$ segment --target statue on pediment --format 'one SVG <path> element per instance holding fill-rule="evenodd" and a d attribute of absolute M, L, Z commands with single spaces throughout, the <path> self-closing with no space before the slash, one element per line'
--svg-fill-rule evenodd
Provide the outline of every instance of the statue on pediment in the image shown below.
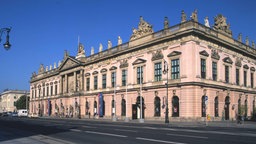
<path fill-rule="evenodd" d="M 153 61 L 156 60 L 163 59 L 163 55 L 161 51 L 162 50 L 158 50 L 155 52 L 153 52 L 153 55 L 151 60 Z"/>
<path fill-rule="evenodd" d="M 152 25 L 151 25 L 144 20 L 142 16 L 141 15 L 139 24 L 138 29 L 133 28 L 133 33 L 130 39 L 131 40 L 133 40 L 149 34 L 152 34 L 153 32 Z"/>
<path fill-rule="evenodd" d="M 255 48 L 255 43 L 256 42 L 252 41 L 252 48 Z"/>
<path fill-rule="evenodd" d="M 85 53 L 84 46 L 82 43 L 79 43 L 78 48 L 78 50 L 76 58 L 85 57 Z"/>
<path fill-rule="evenodd" d="M 32 77 L 35 77 L 36 76 L 36 72 L 33 72 L 32 75 Z"/>
<path fill-rule="evenodd" d="M 214 18 L 214 24 L 213 29 L 219 31 L 223 32 L 231 36 L 232 36 L 232 31 L 230 29 L 230 24 L 227 24 L 226 19 L 227 18 L 220 14 L 218 15 Z"/>
<path fill-rule="evenodd" d="M 38 74 L 44 73 L 44 65 L 42 64 L 40 64 L 40 68 L 39 69 Z"/>
<path fill-rule="evenodd" d="M 182 10 L 181 17 L 181 23 L 186 22 L 187 18 L 186 14 L 185 14 L 184 10 Z"/>
<path fill-rule="evenodd" d="M 197 9 L 195 9 L 193 13 L 192 11 L 191 19 L 196 22 L 198 22 Z"/>
<path fill-rule="evenodd" d="M 66 49 L 64 52 L 64 59 L 66 59 L 69 55 L 68 51 Z"/>
<path fill-rule="evenodd" d="M 118 45 L 121 45 L 122 44 L 122 40 L 120 36 L 118 36 Z"/>
<path fill-rule="evenodd" d="M 91 47 L 91 55 L 94 55 L 94 47 Z"/>

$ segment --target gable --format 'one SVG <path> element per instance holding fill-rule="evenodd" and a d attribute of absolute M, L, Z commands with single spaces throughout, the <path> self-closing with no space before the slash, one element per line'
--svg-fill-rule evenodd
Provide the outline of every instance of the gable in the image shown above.
<path fill-rule="evenodd" d="M 73 68 L 80 65 L 80 62 L 73 58 L 69 57 L 68 56 L 60 66 L 59 69 L 60 71 L 68 69 Z"/>
<path fill-rule="evenodd" d="M 230 57 L 227 57 L 223 59 L 223 62 L 227 63 L 232 64 L 233 62 Z"/>
<path fill-rule="evenodd" d="M 139 58 L 133 62 L 132 65 L 134 65 L 141 64 L 146 62 L 146 60 Z"/>
<path fill-rule="evenodd" d="M 204 50 L 200 52 L 199 53 L 199 54 L 207 57 L 210 55 Z"/>
<path fill-rule="evenodd" d="M 167 57 L 171 57 L 181 55 L 181 52 L 177 51 L 175 51 L 171 52 L 171 53 L 167 55 Z"/>

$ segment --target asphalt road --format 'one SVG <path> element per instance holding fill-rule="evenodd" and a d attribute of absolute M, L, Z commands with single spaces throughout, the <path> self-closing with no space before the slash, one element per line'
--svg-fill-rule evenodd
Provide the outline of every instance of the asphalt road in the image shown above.
<path fill-rule="evenodd" d="M 47 143 L 56 144 L 69 144 L 73 143 L 94 144 L 154 144 L 158 143 L 181 144 L 229 144 L 229 143 L 236 144 L 246 143 L 247 144 L 256 144 L 256 129 L 246 128 L 222 127 L 175 127 L 170 125 L 160 124 L 136 123 L 114 122 L 89 120 L 55 119 L 38 119 L 22 118 L 0 117 L 0 143 L 8 144 L 19 143 L 24 143 L 43 144 Z"/>

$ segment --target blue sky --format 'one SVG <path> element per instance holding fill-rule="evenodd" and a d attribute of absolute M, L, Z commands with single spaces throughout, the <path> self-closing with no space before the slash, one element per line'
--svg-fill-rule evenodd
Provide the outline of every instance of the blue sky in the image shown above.
<path fill-rule="evenodd" d="M 92 45 L 97 53 L 99 47 L 99 43 L 103 43 L 103 50 L 107 49 L 107 41 L 111 40 L 114 47 L 117 43 L 117 38 L 120 34 L 123 42 L 127 42 L 131 36 L 133 27 L 137 28 L 139 21 L 139 17 L 142 16 L 148 22 L 153 25 L 154 31 L 160 31 L 163 27 L 164 16 L 168 16 L 170 26 L 180 23 L 181 11 L 184 10 L 187 15 L 188 19 L 194 9 L 198 9 L 198 18 L 200 23 L 204 23 L 204 17 L 208 16 L 212 27 L 214 17 L 218 14 L 222 14 L 227 18 L 227 22 L 231 24 L 231 29 L 236 40 L 238 33 L 242 32 L 243 37 L 243 41 L 247 35 L 250 40 L 256 41 L 256 15 L 255 0 L 175 0 L 0 0 L 0 28 L 7 27 L 13 27 L 10 36 L 10 42 L 12 46 L 8 52 L 2 46 L 5 40 L 4 34 L 0 46 L 0 92 L 7 88 L 10 89 L 29 90 L 29 83 L 32 72 L 38 72 L 40 64 L 44 64 L 44 66 L 51 65 L 63 59 L 64 50 L 68 50 L 71 55 L 76 55 L 77 51 L 78 35 L 80 38 L 80 42 L 84 44 L 87 56 L 89 55 Z"/>

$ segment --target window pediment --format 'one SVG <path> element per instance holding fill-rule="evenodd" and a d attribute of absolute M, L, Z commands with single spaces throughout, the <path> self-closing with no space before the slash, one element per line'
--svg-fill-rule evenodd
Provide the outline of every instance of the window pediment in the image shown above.
<path fill-rule="evenodd" d="M 178 51 L 175 51 L 171 52 L 171 53 L 167 55 L 167 57 L 171 57 L 181 55 L 182 53 Z"/>
<path fill-rule="evenodd" d="M 98 71 L 95 71 L 91 74 L 95 75 L 98 74 Z"/>
<path fill-rule="evenodd" d="M 199 54 L 207 57 L 210 55 L 204 50 L 200 52 L 199 53 Z"/>
<path fill-rule="evenodd" d="M 227 57 L 223 59 L 223 62 L 231 64 L 233 64 L 233 62 L 231 58 L 229 57 Z"/>
<path fill-rule="evenodd" d="M 141 64 L 146 62 L 146 60 L 139 58 L 132 63 L 134 65 Z"/>
<path fill-rule="evenodd" d="M 236 66 L 241 67 L 242 65 L 241 60 L 238 58 L 237 57 L 235 64 Z"/>
<path fill-rule="evenodd" d="M 116 70 L 118 68 L 115 66 L 113 66 L 108 70 L 113 71 L 111 70 Z"/>
<path fill-rule="evenodd" d="M 245 69 L 249 69 L 249 67 L 246 63 L 243 67 Z"/>
<path fill-rule="evenodd" d="M 86 78 L 86 76 L 90 76 L 90 73 L 86 73 L 85 76 Z"/>
<path fill-rule="evenodd" d="M 120 62 L 120 66 L 118 67 L 123 68 L 130 66 L 129 65 L 127 61 L 128 60 L 124 60 Z"/>
<path fill-rule="evenodd" d="M 103 69 L 102 68 L 100 72 L 103 73 L 108 71 L 106 70 L 108 69 L 104 68 Z"/>
<path fill-rule="evenodd" d="M 253 67 L 251 67 L 250 70 L 254 72 L 255 72 L 255 68 Z"/>

